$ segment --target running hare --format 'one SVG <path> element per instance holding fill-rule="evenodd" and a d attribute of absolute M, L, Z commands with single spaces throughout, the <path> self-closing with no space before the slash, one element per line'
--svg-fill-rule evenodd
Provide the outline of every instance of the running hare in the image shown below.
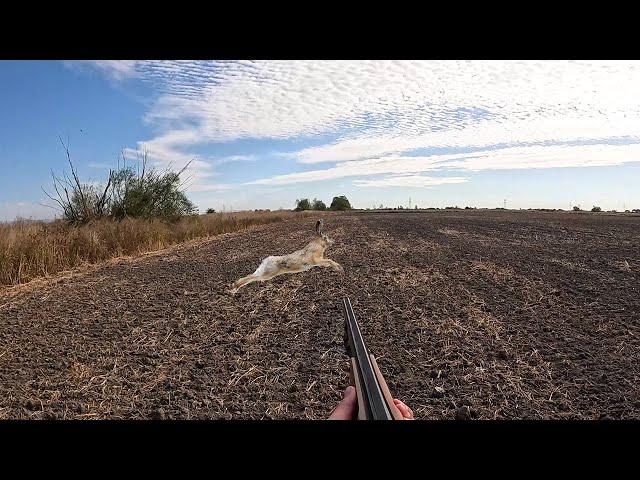
<path fill-rule="evenodd" d="M 317 220 L 315 229 L 317 236 L 306 246 L 302 249 L 286 255 L 280 256 L 270 256 L 264 259 L 254 273 L 237 280 L 233 285 L 230 293 L 235 294 L 239 289 L 252 282 L 259 281 L 266 281 L 278 275 L 289 273 L 296 273 L 308 270 L 316 266 L 323 267 L 330 267 L 339 272 L 344 272 L 343 267 L 335 261 L 324 258 L 324 253 L 327 247 L 335 242 L 322 233 L 323 220 Z"/>

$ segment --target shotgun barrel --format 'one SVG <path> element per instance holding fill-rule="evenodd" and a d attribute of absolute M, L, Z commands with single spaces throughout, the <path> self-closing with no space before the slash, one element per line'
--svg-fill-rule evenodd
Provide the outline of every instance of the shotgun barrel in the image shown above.
<path fill-rule="evenodd" d="M 368 352 L 349 298 L 344 296 L 342 303 L 345 319 L 345 330 L 344 341 L 346 352 L 350 358 L 351 368 L 351 383 L 356 389 L 358 400 L 358 420 L 387 420 L 402 419 L 402 415 L 395 405 L 383 376 L 378 367 L 374 356 Z"/>

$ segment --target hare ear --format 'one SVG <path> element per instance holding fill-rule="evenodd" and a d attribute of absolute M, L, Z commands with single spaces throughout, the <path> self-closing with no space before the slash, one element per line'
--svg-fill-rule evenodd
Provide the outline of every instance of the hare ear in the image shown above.
<path fill-rule="evenodd" d="M 317 234 L 321 235 L 322 234 L 321 231 L 323 223 L 322 219 L 318 220 L 316 223 L 315 231 L 316 229 Z"/>

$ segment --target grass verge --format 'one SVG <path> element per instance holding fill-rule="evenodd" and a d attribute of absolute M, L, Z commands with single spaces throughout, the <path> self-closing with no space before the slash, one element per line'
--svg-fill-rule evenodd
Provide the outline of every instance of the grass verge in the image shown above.
<path fill-rule="evenodd" d="M 252 226 L 282 221 L 295 216 L 309 216 L 307 212 L 276 211 L 272 212 L 249 212 L 209 214 L 184 217 L 177 222 L 171 223 L 155 219 L 151 220 L 127 218 L 121 221 L 103 219 L 80 226 L 72 226 L 62 221 L 47 222 L 24 220 L 0 224 L 0 287 L 26 283 L 36 278 L 50 275 L 79 266 L 98 263 L 113 258 L 158 250 L 174 244 L 197 238 L 238 231 Z"/>

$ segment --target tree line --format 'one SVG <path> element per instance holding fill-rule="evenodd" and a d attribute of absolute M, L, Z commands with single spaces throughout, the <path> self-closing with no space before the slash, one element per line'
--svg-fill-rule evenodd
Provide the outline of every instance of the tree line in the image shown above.
<path fill-rule="evenodd" d="M 315 198 L 311 202 L 307 197 L 302 199 L 296 199 L 296 204 L 295 211 L 314 210 L 322 211 L 327 210 L 326 204 L 321 200 Z M 349 201 L 345 195 L 332 197 L 333 199 L 328 209 L 334 211 L 343 211 L 352 209 Z"/>

